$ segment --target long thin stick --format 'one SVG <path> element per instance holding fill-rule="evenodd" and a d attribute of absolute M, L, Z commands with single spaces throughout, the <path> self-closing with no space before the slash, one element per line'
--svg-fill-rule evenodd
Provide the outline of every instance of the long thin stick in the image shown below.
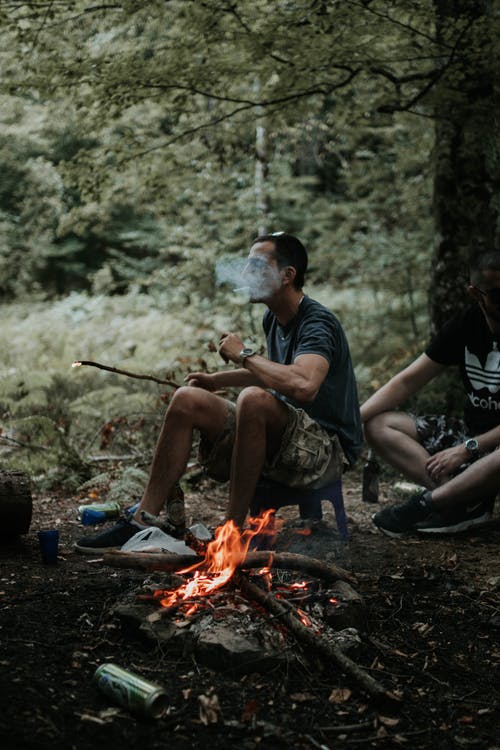
<path fill-rule="evenodd" d="M 129 371 L 120 369 L 93 361 L 74 361 L 71 367 L 91 366 L 117 374 L 124 375 L 132 378 L 152 381 L 159 384 L 168 385 L 176 389 L 181 386 L 172 380 L 160 379 L 152 375 L 134 373 Z"/>
<path fill-rule="evenodd" d="M 246 595 L 263 606 L 272 614 L 280 618 L 281 622 L 291 631 L 296 638 L 308 648 L 317 652 L 337 666 L 363 690 L 374 699 L 379 701 L 396 700 L 395 696 L 384 688 L 381 684 L 347 656 L 335 645 L 308 627 L 304 626 L 294 614 L 286 610 L 271 594 L 264 591 L 250 580 L 242 571 L 236 571 L 234 578 L 235 582 Z"/>

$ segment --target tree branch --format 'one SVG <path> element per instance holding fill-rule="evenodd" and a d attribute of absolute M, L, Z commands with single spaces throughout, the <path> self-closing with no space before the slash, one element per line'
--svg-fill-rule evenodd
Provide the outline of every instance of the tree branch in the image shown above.
<path fill-rule="evenodd" d="M 265 100 L 261 102 L 250 101 L 224 114 L 181 132 L 169 140 L 125 157 L 117 163 L 123 164 L 146 155 L 154 151 L 166 148 L 189 136 L 206 129 L 214 127 L 222 122 L 232 118 L 240 113 L 251 109 L 275 107 L 281 104 L 289 104 L 300 99 L 320 94 L 327 95 L 349 84 L 361 71 L 361 68 L 351 72 L 347 78 L 337 84 L 332 84 L 327 87 L 316 87 L 275 99 Z M 203 94 L 209 98 L 210 94 Z"/>
<path fill-rule="evenodd" d="M 72 363 L 72 367 L 91 366 L 114 373 L 138 379 L 152 381 L 164 385 L 168 385 L 175 388 L 179 388 L 181 386 L 172 380 L 160 379 L 152 375 L 140 374 L 120 369 L 110 366 L 104 365 L 100 363 L 92 361 L 85 361 L 79 360 Z"/>

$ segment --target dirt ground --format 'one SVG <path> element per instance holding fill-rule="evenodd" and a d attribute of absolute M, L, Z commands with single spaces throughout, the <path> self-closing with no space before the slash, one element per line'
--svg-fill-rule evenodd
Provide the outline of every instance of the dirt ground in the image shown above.
<path fill-rule="evenodd" d="M 355 661 L 401 699 L 396 704 L 376 705 L 339 671 L 286 636 L 289 658 L 271 671 L 241 675 L 206 668 L 190 656 L 172 655 L 163 645 L 141 641 L 120 625 L 111 608 L 123 596 L 140 589 L 145 577 L 144 572 L 110 568 L 100 560 L 74 552 L 72 544 L 84 531 L 75 516 L 81 497 L 35 496 L 30 533 L 0 548 L 0 687 L 3 700 L 0 715 L 1 748 L 73 749 L 136 748 L 283 748 L 326 749 L 400 746 L 415 749 L 474 748 L 492 750 L 500 748 L 498 716 L 500 596 L 499 525 L 449 538 L 390 540 L 377 532 L 369 520 L 374 506 L 361 503 L 357 479 L 345 485 L 345 499 L 351 535 L 349 543 L 338 547 L 338 562 L 357 574 L 357 590 L 364 596 L 369 612 L 367 631 L 360 633 L 362 643 Z M 169 713 L 160 720 L 140 720 L 99 692 L 92 679 L 97 666 L 109 660 L 164 686 L 169 696 Z M 225 489 L 203 481 L 186 492 L 187 506 L 191 517 L 212 529 L 222 520 Z M 59 527 L 61 543 L 57 566 L 41 564 L 36 532 L 45 527 Z M 216 695 L 221 709 L 217 722 L 205 724 L 200 717 L 200 695 Z M 334 527 L 332 512 L 325 508 L 325 525 Z M 297 514 L 293 508 L 282 513 L 290 524 Z"/>

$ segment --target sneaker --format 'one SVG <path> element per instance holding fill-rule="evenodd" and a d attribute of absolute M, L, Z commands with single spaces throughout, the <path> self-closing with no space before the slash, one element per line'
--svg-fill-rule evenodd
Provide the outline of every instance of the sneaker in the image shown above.
<path fill-rule="evenodd" d="M 106 531 L 101 532 L 92 536 L 83 537 L 76 542 L 75 547 L 77 551 L 88 554 L 98 554 L 122 547 L 131 538 L 143 528 L 126 518 L 119 521 L 112 527 Z"/>
<path fill-rule="evenodd" d="M 387 536 L 397 538 L 405 536 L 415 531 L 416 524 L 425 520 L 430 516 L 429 500 L 427 491 L 423 491 L 414 495 L 403 503 L 386 508 L 378 512 L 372 516 L 373 523 Z"/>
<path fill-rule="evenodd" d="M 452 508 L 439 512 L 432 512 L 428 519 L 416 524 L 416 529 L 419 533 L 426 534 L 451 534 L 463 531 L 485 522 L 489 520 L 492 516 L 494 502 L 494 498 L 486 500 L 474 502 L 454 508 Z"/>

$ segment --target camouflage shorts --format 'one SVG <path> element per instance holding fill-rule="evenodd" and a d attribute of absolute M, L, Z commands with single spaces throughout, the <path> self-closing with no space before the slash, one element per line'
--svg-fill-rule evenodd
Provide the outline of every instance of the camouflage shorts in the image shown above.
<path fill-rule="evenodd" d="M 265 464 L 262 475 L 291 487 L 319 487 L 341 477 L 346 461 L 338 437 L 329 435 L 326 430 L 303 411 L 283 402 L 288 410 L 288 421 L 281 443 L 281 448 L 272 461 Z M 228 413 L 224 430 L 215 442 L 210 443 L 202 438 L 199 447 L 199 460 L 209 476 L 220 481 L 229 480 L 232 451 L 234 446 L 236 423 L 236 408 L 234 403 L 227 401 Z"/>
<path fill-rule="evenodd" d="M 415 421 L 417 432 L 418 440 L 431 455 L 451 447 L 461 444 L 470 436 L 464 423 L 461 419 L 442 415 L 436 415 L 416 417 L 412 415 Z"/>

